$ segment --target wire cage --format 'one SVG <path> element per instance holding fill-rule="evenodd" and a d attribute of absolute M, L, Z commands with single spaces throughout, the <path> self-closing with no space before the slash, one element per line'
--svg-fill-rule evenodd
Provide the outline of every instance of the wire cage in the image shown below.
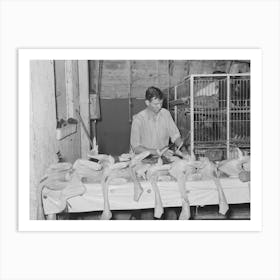
<path fill-rule="evenodd" d="M 185 78 L 183 82 L 169 89 L 167 96 L 167 107 L 171 112 L 183 138 L 189 143 L 191 148 L 197 156 L 204 156 L 207 150 L 217 150 L 222 151 L 222 158 L 229 158 L 233 147 L 238 147 L 250 153 L 250 74 L 226 74 L 192 75 Z"/>

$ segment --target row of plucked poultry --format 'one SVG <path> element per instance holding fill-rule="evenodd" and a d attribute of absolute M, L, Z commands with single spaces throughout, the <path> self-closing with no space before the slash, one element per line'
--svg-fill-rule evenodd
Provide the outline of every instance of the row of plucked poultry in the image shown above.
<path fill-rule="evenodd" d="M 155 194 L 154 217 L 159 219 L 163 213 L 163 205 L 159 189 L 157 183 L 160 178 L 168 177 L 174 180 L 176 180 L 182 203 L 182 210 L 179 219 L 187 221 L 190 217 L 190 205 L 186 188 L 186 182 L 194 180 L 213 180 L 216 187 L 219 199 L 219 212 L 224 215 L 229 208 L 223 190 L 220 180 L 221 174 L 232 177 L 238 177 L 243 181 L 249 181 L 250 167 L 250 156 L 243 156 L 242 152 L 238 149 L 238 157 L 233 159 L 227 160 L 217 163 L 211 162 L 207 157 L 196 160 L 194 156 L 180 154 L 180 157 L 174 156 L 169 158 L 170 163 L 164 165 L 160 156 L 155 164 L 142 162 L 151 154 L 147 151 L 137 155 L 133 154 L 127 154 L 120 156 L 118 163 L 111 155 L 99 154 L 89 156 L 95 161 L 79 159 L 72 165 L 71 163 L 58 163 L 50 166 L 40 184 L 40 194 L 43 188 L 60 191 L 60 197 L 58 201 L 53 201 L 62 212 L 67 206 L 67 200 L 72 197 L 79 195 L 83 195 L 86 191 L 84 183 L 95 182 L 101 183 L 104 202 L 104 206 L 101 219 L 109 221 L 112 217 L 108 193 L 110 184 L 119 183 L 124 183 L 132 179 L 134 188 L 134 201 L 139 201 L 143 192 L 141 181 L 145 180 L 149 181 Z M 48 198 L 43 196 L 44 199 Z"/>

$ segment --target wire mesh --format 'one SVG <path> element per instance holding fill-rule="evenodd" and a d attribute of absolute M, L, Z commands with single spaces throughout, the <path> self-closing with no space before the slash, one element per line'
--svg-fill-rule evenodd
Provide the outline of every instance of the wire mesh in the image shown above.
<path fill-rule="evenodd" d="M 219 149 L 223 151 L 223 157 L 227 158 L 230 147 L 237 147 L 250 151 L 250 75 L 238 75 L 222 74 L 220 75 L 193 75 L 189 77 L 182 83 L 169 89 L 169 93 L 168 106 L 174 118 L 183 138 L 188 138 L 189 134 L 194 134 L 188 139 L 193 141 L 192 145 L 197 156 L 204 156 L 207 149 Z M 191 98 L 191 87 L 192 89 L 193 98 Z M 193 125 L 190 124 L 193 119 Z"/>

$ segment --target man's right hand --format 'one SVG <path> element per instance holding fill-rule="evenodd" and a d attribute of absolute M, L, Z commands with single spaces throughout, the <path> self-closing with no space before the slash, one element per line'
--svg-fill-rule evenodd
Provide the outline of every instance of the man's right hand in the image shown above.
<path fill-rule="evenodd" d="M 166 157 L 170 157 L 174 155 L 174 152 L 171 150 L 167 150 L 163 155 Z"/>
<path fill-rule="evenodd" d="M 158 154 L 159 156 L 163 156 L 162 155 L 166 157 L 170 157 L 174 154 L 172 150 L 168 149 L 168 147 L 165 147 L 159 151 Z"/>

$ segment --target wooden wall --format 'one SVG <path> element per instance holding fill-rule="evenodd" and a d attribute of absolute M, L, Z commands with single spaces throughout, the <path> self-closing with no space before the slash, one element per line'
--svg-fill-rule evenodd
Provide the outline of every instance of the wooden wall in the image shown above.
<path fill-rule="evenodd" d="M 56 86 L 59 82 L 65 85 L 62 89 L 66 90 L 64 96 L 66 96 L 66 105 L 64 102 L 66 109 L 66 114 L 65 119 L 69 118 L 69 117 L 77 119 L 75 110 L 78 109 L 80 110 L 79 97 L 79 90 L 78 67 L 78 61 L 62 61 L 60 62 L 65 65 L 64 70 L 58 73 L 56 71 Z M 64 160 L 68 162 L 74 162 L 77 158 L 81 157 L 81 138 L 80 121 L 77 128 L 77 132 L 57 142 L 58 148 Z"/>
<path fill-rule="evenodd" d="M 37 219 L 37 189 L 40 179 L 49 165 L 57 161 L 56 153 L 58 150 L 58 145 L 55 134 L 56 124 L 55 99 L 55 93 L 53 65 L 53 61 L 31 61 L 30 66 L 30 75 L 31 79 L 30 83 L 31 95 L 31 115 L 30 156 L 30 176 L 31 180 L 30 185 L 30 219 Z"/>
<path fill-rule="evenodd" d="M 60 93 L 62 97 L 68 95 L 68 104 L 65 108 L 60 104 L 63 108 L 62 112 L 63 116 L 77 118 L 75 110 L 80 109 L 81 115 L 86 116 L 89 124 L 88 114 L 84 114 L 88 109 L 88 103 L 84 98 L 80 99 L 80 93 L 84 92 L 88 95 L 88 80 L 86 75 L 84 75 L 84 70 L 78 69 L 79 65 L 84 66 L 87 62 L 84 63 L 75 61 L 62 61 L 59 65 L 59 71 L 54 72 L 54 62 L 46 60 L 44 61 L 35 60 L 30 62 L 30 104 L 31 102 L 30 123 L 31 126 L 30 135 L 30 219 L 41 219 L 42 215 L 38 206 L 37 193 L 39 182 L 44 174 L 46 169 L 49 165 L 58 161 L 57 152 L 60 151 L 64 160 L 73 163 L 76 159 L 81 157 L 81 142 L 86 142 L 81 140 L 81 126 L 79 122 L 76 133 L 70 135 L 59 141 L 56 138 L 56 133 L 57 123 L 55 89 L 57 84 L 61 92 Z M 79 71 L 83 77 L 79 77 Z M 89 145 L 83 149 L 89 149 Z"/>
<path fill-rule="evenodd" d="M 89 110 L 89 92 L 96 93 L 98 77 L 98 61 L 89 61 L 93 66 L 93 72 L 88 78 L 88 61 L 59 61 L 56 73 L 54 69 L 54 61 L 30 61 L 30 96 L 31 104 L 30 121 L 31 125 L 30 138 L 30 219 L 40 218 L 37 213 L 38 208 L 36 196 L 38 184 L 47 167 L 58 160 L 56 153 L 60 151 L 65 161 L 73 162 L 80 157 L 86 157 L 89 146 L 89 142 L 80 124 L 78 124 L 77 132 L 59 141 L 56 138 L 56 131 L 57 121 L 61 116 L 77 118 L 76 109 L 79 109 L 88 131 L 90 127 Z M 249 63 L 234 63 L 230 61 L 167 61 L 145 60 L 125 61 L 115 60 L 113 61 L 104 61 L 100 92 L 101 118 L 97 122 L 97 133 L 100 152 L 116 155 L 129 151 L 130 118 L 145 107 L 144 101 L 145 91 L 149 86 L 156 86 L 162 89 L 173 86 L 184 79 L 188 74 L 199 74 L 212 73 L 216 70 L 223 71 L 227 73 L 249 72 Z M 55 92 L 62 100 L 68 95 L 67 104 L 65 108 L 59 102 L 58 107 L 63 108 L 57 116 L 57 107 Z M 132 103 L 130 113 L 128 98 L 130 94 Z"/>
<path fill-rule="evenodd" d="M 170 61 L 164 60 L 134 60 L 130 61 L 120 60 L 104 60 L 103 67 L 101 93 L 101 98 L 128 98 L 131 82 L 131 96 L 135 98 L 144 98 L 145 90 L 150 86 L 156 86 L 162 89 L 175 85 L 181 81 L 187 76 L 191 74 L 211 74 L 215 71 L 222 71 L 226 73 L 250 72 L 250 68 L 248 62 L 238 62 L 227 60 L 189 60 L 191 61 L 183 60 Z M 96 66 L 98 61 L 90 61 L 95 68 L 95 71 L 90 78 L 94 88 L 97 88 L 96 84 L 98 72 L 98 68 Z"/>
<path fill-rule="evenodd" d="M 250 66 L 248 62 L 244 62 L 219 60 L 195 60 L 191 61 L 183 60 L 178 61 L 156 60 L 134 60 L 130 61 L 120 60 L 104 60 L 103 65 L 100 94 L 101 117 L 97 122 L 97 138 L 101 153 L 108 153 L 114 155 L 129 151 L 129 142 L 131 121 L 132 115 L 137 113 L 145 107 L 144 101 L 146 89 L 150 86 L 155 86 L 164 89 L 177 84 L 190 74 L 211 74 L 215 71 L 220 71 L 228 73 L 250 72 Z M 90 61 L 92 71 L 90 75 L 91 92 L 96 94 L 98 75 L 98 61 Z M 129 96 L 131 96 L 132 107 L 129 111 Z M 92 122 L 91 131 L 94 131 Z"/>

